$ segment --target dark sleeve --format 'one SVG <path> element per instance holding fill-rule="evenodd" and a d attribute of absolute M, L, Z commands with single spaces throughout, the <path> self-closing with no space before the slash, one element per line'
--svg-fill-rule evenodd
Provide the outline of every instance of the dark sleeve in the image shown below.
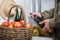
<path fill-rule="evenodd" d="M 52 9 L 48 11 L 45 11 L 41 13 L 44 19 L 48 19 L 53 17 L 54 13 L 54 9 Z"/>

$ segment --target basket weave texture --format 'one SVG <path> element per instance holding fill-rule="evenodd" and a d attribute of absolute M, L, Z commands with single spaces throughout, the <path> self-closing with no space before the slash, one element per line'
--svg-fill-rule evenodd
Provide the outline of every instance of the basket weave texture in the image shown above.
<path fill-rule="evenodd" d="M 13 28 L 8 28 L 0 27 L 0 40 L 31 40 L 32 36 L 32 27 L 31 29 L 23 28 L 19 29 Z"/>
<path fill-rule="evenodd" d="M 0 26 L 0 40 L 31 40 L 33 33 L 33 28 L 29 28 L 27 29 L 26 27 L 20 28 L 7 28 L 3 26 Z M 24 13 L 23 7 L 22 9 L 22 6 L 18 5 L 15 5 L 10 9 L 8 17 L 8 23 L 10 19 L 10 16 L 9 16 L 12 8 L 17 7 L 18 7 L 23 10 Z M 26 25 L 26 20 L 25 23 Z M 25 14 L 24 15 L 25 17 Z M 25 18 L 24 19 L 25 21 Z"/>

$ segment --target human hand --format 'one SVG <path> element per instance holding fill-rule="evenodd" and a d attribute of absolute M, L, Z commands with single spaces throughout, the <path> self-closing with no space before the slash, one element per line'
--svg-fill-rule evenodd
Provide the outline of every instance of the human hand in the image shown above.
<path fill-rule="evenodd" d="M 41 17 L 41 14 L 39 13 L 34 12 L 30 13 L 31 18 L 34 20 L 34 15 Z"/>
<path fill-rule="evenodd" d="M 50 29 L 49 25 L 50 27 L 49 23 L 49 19 L 47 19 L 43 21 L 38 24 L 44 24 L 44 26 L 42 30 L 46 31 Z"/>

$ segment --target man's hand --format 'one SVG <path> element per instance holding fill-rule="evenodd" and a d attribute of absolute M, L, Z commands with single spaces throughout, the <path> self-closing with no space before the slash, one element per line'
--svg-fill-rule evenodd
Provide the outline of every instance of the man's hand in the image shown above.
<path fill-rule="evenodd" d="M 46 31 L 50 29 L 49 24 L 49 19 L 47 19 L 43 21 L 38 24 L 44 24 L 43 30 Z"/>
<path fill-rule="evenodd" d="M 39 13 L 34 12 L 30 13 L 32 15 L 30 15 L 33 20 L 34 20 L 34 15 L 41 17 L 41 14 Z"/>

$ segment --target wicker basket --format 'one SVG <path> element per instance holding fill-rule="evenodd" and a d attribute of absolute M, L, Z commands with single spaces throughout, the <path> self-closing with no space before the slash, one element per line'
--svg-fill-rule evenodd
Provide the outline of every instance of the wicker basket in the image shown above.
<path fill-rule="evenodd" d="M 26 27 L 22 28 L 8 28 L 1 26 L 0 27 L 0 40 L 31 40 L 33 33 L 33 28 L 31 28 L 27 29 Z M 22 6 L 18 5 L 15 5 L 10 9 L 8 17 L 8 23 L 10 19 L 10 17 L 11 9 L 15 7 L 18 7 L 23 10 L 24 13 L 23 7 L 22 9 Z M 25 19 L 25 13 L 24 15 L 24 21 Z M 26 25 L 26 22 L 25 23 Z"/>

